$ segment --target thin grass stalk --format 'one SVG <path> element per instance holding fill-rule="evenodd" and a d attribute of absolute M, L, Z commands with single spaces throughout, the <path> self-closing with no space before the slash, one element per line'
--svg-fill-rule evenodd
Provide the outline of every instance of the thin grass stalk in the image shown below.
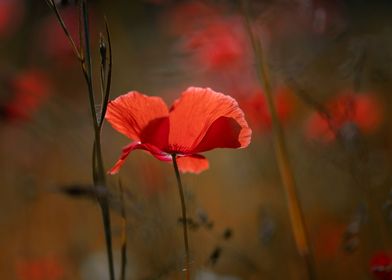
<path fill-rule="evenodd" d="M 100 116 L 101 116 L 99 124 L 99 128 L 102 128 L 104 117 L 106 113 L 107 107 L 109 100 L 110 93 L 111 87 L 112 74 L 113 62 L 111 39 L 107 19 L 108 18 L 104 17 L 105 23 L 105 27 L 108 45 L 109 57 L 107 71 L 107 75 L 106 77 L 104 97 L 102 101 L 101 112 Z"/>
<path fill-rule="evenodd" d="M 315 271 L 310 244 L 307 234 L 303 212 L 299 200 L 296 188 L 294 173 L 289 158 L 285 138 L 282 127 L 278 118 L 272 94 L 272 89 L 269 76 L 268 67 L 264 60 L 262 48 L 260 43 L 253 33 L 245 1 L 241 2 L 245 19 L 245 25 L 251 41 L 255 56 L 257 67 L 257 71 L 258 77 L 263 87 L 267 101 L 267 105 L 272 119 L 273 135 L 274 148 L 286 197 L 287 205 L 291 222 L 294 238 L 299 255 L 304 258 L 306 265 L 309 279 L 315 279 Z"/>
<path fill-rule="evenodd" d="M 72 37 L 69 32 L 67 27 L 60 14 L 55 3 L 54 4 L 54 0 L 45 0 L 45 1 L 49 6 L 55 14 L 57 19 L 60 24 L 63 31 L 67 37 L 70 43 L 75 56 L 80 60 L 82 60 L 81 50 L 78 49 Z"/>
<path fill-rule="evenodd" d="M 107 108 L 101 108 L 101 113 L 99 123 L 98 121 L 95 103 L 95 96 L 93 87 L 92 68 L 91 57 L 90 38 L 88 18 L 88 10 L 86 0 L 80 0 L 80 11 L 79 24 L 83 25 L 83 28 L 80 28 L 80 45 L 78 49 L 63 20 L 53 0 L 45 0 L 50 7 L 54 12 L 63 30 L 71 45 L 75 55 L 79 61 L 88 89 L 89 103 L 92 116 L 94 131 L 94 138 L 92 158 L 92 166 L 94 186 L 96 189 L 101 188 L 106 188 L 106 178 L 104 170 L 101 148 L 101 144 L 100 140 L 101 134 L 102 121 Z M 98 195 L 97 199 L 100 206 L 104 228 L 109 270 L 110 280 L 114 280 L 115 278 L 113 259 L 110 213 L 108 198 L 105 191 L 103 195 Z M 101 106 L 107 106 L 109 96 L 111 80 L 111 75 L 108 74 L 106 79 L 105 96 Z M 110 59 L 109 68 L 112 68 L 111 59 L 111 49 L 110 38 L 108 37 L 110 48 Z M 109 34 L 106 20 L 105 18 L 106 28 L 106 33 Z M 109 69 L 107 73 L 111 73 L 111 69 Z M 84 41 L 84 49 L 83 46 L 82 41 Z"/>
<path fill-rule="evenodd" d="M 106 58 L 106 53 L 107 49 L 106 48 L 106 44 L 102 33 L 100 33 L 99 48 L 101 60 L 100 67 L 100 86 L 101 96 L 101 100 L 104 100 L 105 85 L 106 67 L 107 63 Z M 100 124 L 102 118 L 98 118 L 98 123 Z"/>
<path fill-rule="evenodd" d="M 184 194 L 183 187 L 178 167 L 177 160 L 177 155 L 172 153 L 172 157 L 173 165 L 177 181 L 178 189 L 181 202 L 182 222 L 183 228 L 183 235 L 185 250 L 185 262 L 183 270 L 185 274 L 185 278 L 186 280 L 190 280 L 190 257 L 189 248 L 187 220 L 187 215 L 185 199 Z"/>
<path fill-rule="evenodd" d="M 88 88 L 90 105 L 94 126 L 94 134 L 95 138 L 94 140 L 96 165 L 95 163 L 97 181 L 93 183 L 96 186 L 102 186 L 106 188 L 106 178 L 103 163 L 101 148 L 101 130 L 98 122 L 95 101 L 95 97 L 93 88 L 91 55 L 89 26 L 88 17 L 88 10 L 86 0 L 81 0 L 83 20 L 85 52 L 85 63 L 83 67 Z M 111 230 L 111 221 L 108 197 L 105 195 L 97 198 L 100 205 L 103 222 L 107 252 L 110 279 L 115 280 L 115 275 L 113 259 L 112 239 Z M 101 115 L 100 119 L 103 119 L 105 115 Z"/>
<path fill-rule="evenodd" d="M 86 81 L 88 88 L 89 100 L 90 108 L 92 115 L 93 122 L 94 128 L 95 133 L 97 134 L 97 130 L 98 124 L 95 103 L 95 99 L 93 86 L 92 73 L 91 51 L 90 42 L 89 22 L 88 19 L 88 12 L 86 0 L 81 0 L 82 10 L 83 34 L 85 53 L 85 60 L 82 67 L 84 71 Z M 96 134 L 95 138 L 99 138 Z"/>
<path fill-rule="evenodd" d="M 122 232 L 121 259 L 121 267 L 120 280 L 125 280 L 126 278 L 126 274 L 127 254 L 127 232 L 126 234 L 127 226 L 127 220 L 125 208 L 124 191 L 121 183 L 121 181 L 119 185 L 120 195 L 121 212 L 122 220 Z"/>

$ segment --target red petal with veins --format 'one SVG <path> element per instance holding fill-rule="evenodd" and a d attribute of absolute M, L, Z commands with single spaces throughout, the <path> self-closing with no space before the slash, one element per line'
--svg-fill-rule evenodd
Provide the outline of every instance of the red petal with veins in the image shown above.
<path fill-rule="evenodd" d="M 231 97 L 214 91 L 208 88 L 203 88 L 189 87 L 174 104 L 170 112 L 170 116 L 169 149 L 186 154 L 190 154 L 199 151 L 206 151 L 215 148 L 242 148 L 249 145 L 251 136 L 251 131 L 237 102 Z M 222 131 L 222 127 L 229 130 Z M 223 134 L 215 132 L 215 129 Z"/>
<path fill-rule="evenodd" d="M 166 105 L 162 99 L 158 97 L 150 97 L 135 91 L 132 91 L 115 99 L 108 104 L 107 112 L 105 117 L 114 128 L 128 137 L 133 140 L 138 141 L 142 138 L 153 139 L 153 132 L 146 132 L 142 133 L 144 129 L 151 125 L 150 122 L 156 122 L 156 120 L 168 116 L 168 110 Z M 161 130 L 158 134 L 164 133 Z"/>
<path fill-rule="evenodd" d="M 210 150 L 216 148 L 237 148 L 241 147 L 238 137 L 241 130 L 241 126 L 234 119 L 226 117 L 219 117 L 209 128 L 202 140 L 195 149 L 193 152 L 198 153 Z M 223 138 L 222 135 L 226 135 Z"/>
<path fill-rule="evenodd" d="M 162 117 L 149 122 L 149 123 L 142 131 L 140 137 L 141 142 L 144 143 L 148 143 L 153 145 L 163 150 L 163 149 L 167 148 L 168 144 L 168 136 L 170 127 L 169 118 L 170 117 Z"/>

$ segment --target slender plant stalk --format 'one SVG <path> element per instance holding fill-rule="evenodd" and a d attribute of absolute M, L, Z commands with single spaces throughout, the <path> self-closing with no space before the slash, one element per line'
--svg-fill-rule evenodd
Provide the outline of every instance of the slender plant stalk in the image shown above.
<path fill-rule="evenodd" d="M 101 111 L 97 114 L 96 104 L 93 83 L 91 55 L 89 26 L 88 17 L 88 9 L 86 0 L 80 0 L 79 34 L 80 40 L 80 44 L 78 48 L 59 12 L 54 1 L 55 0 L 45 0 L 56 16 L 62 28 L 72 47 L 74 53 L 79 62 L 87 85 L 90 109 L 94 128 L 94 139 L 92 157 L 92 169 L 94 185 L 95 189 L 104 188 L 105 191 L 102 196 L 100 191 L 97 191 L 97 201 L 100 206 L 104 228 L 109 270 L 110 280 L 115 280 L 115 275 L 113 261 L 111 226 L 109 203 L 107 194 L 106 177 L 104 169 L 101 148 L 101 130 L 108 100 L 110 91 L 112 64 L 112 55 L 109 31 L 106 19 L 105 19 L 107 39 L 109 44 L 109 61 L 106 79 L 104 79 L 105 73 L 102 71 L 101 82 L 103 86 L 102 92 L 104 92 L 103 99 L 101 102 Z M 106 65 L 100 67 L 106 70 Z M 102 58 L 100 63 L 107 60 Z"/>
<path fill-rule="evenodd" d="M 88 88 L 90 107 L 91 110 L 94 128 L 94 136 L 95 156 L 96 162 L 94 166 L 96 169 L 95 174 L 97 175 L 94 184 L 96 186 L 104 186 L 106 189 L 106 178 L 103 163 L 100 140 L 101 134 L 101 127 L 97 116 L 95 98 L 93 86 L 91 54 L 89 25 L 88 18 L 88 9 L 86 0 L 81 0 L 81 7 L 83 19 L 82 18 L 84 33 L 85 59 L 85 63 L 82 64 L 82 68 Z M 115 278 L 113 259 L 112 239 L 111 232 L 111 222 L 108 198 L 106 195 L 98 197 L 98 201 L 101 208 L 102 217 L 103 221 L 108 260 L 110 280 L 114 280 Z M 103 114 L 99 118 L 104 119 Z"/>
<path fill-rule="evenodd" d="M 77 48 L 75 43 L 66 26 L 59 12 L 55 3 L 54 4 L 54 0 L 45 0 L 46 2 L 53 11 L 55 13 L 56 17 L 62 28 L 66 36 L 70 43 L 75 56 L 80 60 L 82 59 L 81 51 Z"/>
<path fill-rule="evenodd" d="M 121 183 L 121 181 L 119 185 L 120 193 L 121 214 L 122 220 L 122 235 L 121 256 L 121 267 L 120 280 L 125 280 L 126 278 L 126 274 L 127 254 L 127 236 L 126 232 L 127 226 L 127 220 L 125 208 L 124 191 Z"/>
<path fill-rule="evenodd" d="M 264 89 L 268 108 L 271 116 L 273 128 L 273 137 L 274 147 L 285 193 L 294 237 L 298 252 L 304 259 L 306 264 L 309 279 L 315 279 L 315 272 L 310 244 L 308 239 L 303 212 L 299 200 L 297 192 L 293 169 L 290 162 L 284 135 L 280 122 L 277 116 L 276 110 L 273 99 L 271 86 L 268 69 L 264 59 L 261 45 L 258 39 L 256 39 L 251 27 L 250 20 L 247 11 L 245 1 L 242 1 L 243 9 L 245 16 L 246 28 L 249 35 L 254 52 L 257 65 L 257 73 L 260 81 Z"/>
<path fill-rule="evenodd" d="M 107 41 L 108 43 L 109 59 L 107 67 L 102 67 L 107 69 L 106 81 L 104 81 L 105 86 L 106 84 L 105 90 L 103 93 L 103 97 L 100 116 L 99 127 L 101 130 L 103 123 L 104 117 L 106 113 L 107 107 L 109 100 L 110 93 L 111 87 L 112 73 L 113 63 L 111 39 L 107 19 L 108 18 L 104 17 L 105 22 L 105 26 Z M 102 78 L 100 79 L 104 79 L 105 74 Z M 103 58 L 102 61 L 104 60 Z M 105 61 L 106 63 L 106 58 Z"/>
<path fill-rule="evenodd" d="M 176 154 L 172 154 L 172 157 L 173 165 L 177 181 L 181 203 L 182 218 L 183 230 L 183 234 L 185 250 L 185 263 L 183 271 L 185 272 L 185 278 L 186 280 L 190 280 L 190 259 L 189 246 L 188 237 L 187 218 L 186 207 L 184 194 L 183 187 L 178 167 Z"/>

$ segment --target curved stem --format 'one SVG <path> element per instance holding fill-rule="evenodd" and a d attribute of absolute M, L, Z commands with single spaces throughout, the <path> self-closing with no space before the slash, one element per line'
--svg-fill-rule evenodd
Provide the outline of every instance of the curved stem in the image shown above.
<path fill-rule="evenodd" d="M 182 218 L 183 230 L 183 234 L 186 258 L 184 267 L 185 277 L 186 280 L 190 280 L 190 261 L 189 246 L 188 237 L 187 220 L 186 207 L 183 188 L 181 179 L 180 175 L 176 158 L 176 154 L 172 154 L 172 157 L 173 165 L 177 181 L 179 192 L 181 203 Z"/>

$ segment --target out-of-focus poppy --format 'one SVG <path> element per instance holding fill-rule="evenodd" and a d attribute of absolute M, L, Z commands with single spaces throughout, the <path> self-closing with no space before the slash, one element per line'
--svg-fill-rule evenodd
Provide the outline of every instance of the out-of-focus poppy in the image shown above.
<path fill-rule="evenodd" d="M 243 25 L 240 19 L 235 17 L 228 19 L 212 20 L 209 24 L 190 33 L 186 38 L 184 46 L 184 50 L 194 56 L 196 62 L 207 69 L 216 70 L 221 70 L 241 66 L 249 62 L 249 58 L 246 56 L 250 53 L 249 51 L 248 40 L 243 29 Z"/>
<path fill-rule="evenodd" d="M 50 15 L 48 18 L 44 19 L 38 27 L 38 48 L 44 52 L 44 55 L 50 58 L 54 58 L 56 63 L 60 64 L 61 67 L 73 65 L 76 60 L 73 51 L 72 47 L 60 24 L 59 24 L 56 16 Z M 71 36 L 75 42 L 76 46 L 79 46 L 80 42 L 79 29 L 79 19 L 78 19 L 80 12 L 77 5 L 75 6 L 70 6 L 62 8 L 58 7 L 61 16 Z M 89 11 L 90 34 L 91 38 L 98 38 L 97 29 L 95 24 L 96 22 L 94 15 L 94 10 Z M 92 40 L 93 43 L 99 40 Z"/>
<path fill-rule="evenodd" d="M 160 97 L 150 97 L 133 91 L 119 97 L 109 103 L 106 118 L 114 128 L 134 141 L 123 149 L 120 159 L 110 171 L 111 175 L 117 173 L 124 162 L 125 158 L 135 149 L 142 149 L 149 152 L 158 159 L 164 161 L 171 161 L 174 153 L 178 158 L 179 169 L 183 172 L 199 173 L 208 168 L 208 160 L 199 153 L 218 148 L 243 148 L 249 145 L 251 137 L 251 131 L 237 102 L 231 97 L 214 91 L 209 88 L 190 87 L 182 93 L 181 97 L 175 101 L 170 111 Z"/>
<path fill-rule="evenodd" d="M 10 92 L 11 98 L 6 104 L 2 105 L 2 116 L 8 121 L 12 121 L 29 120 L 46 99 L 50 92 L 50 83 L 45 73 L 35 69 L 31 69 L 23 72 L 10 80 L 8 88 Z"/>
<path fill-rule="evenodd" d="M 269 111 L 266 98 L 261 90 L 257 90 L 253 95 L 247 96 L 243 95 L 239 100 L 241 107 L 249 118 L 249 122 L 252 128 L 257 131 L 264 132 L 269 131 L 272 126 L 272 120 Z M 293 97 L 290 92 L 287 88 L 278 88 L 274 96 L 274 100 L 277 113 L 279 120 L 283 123 L 287 121 L 290 117 L 294 109 L 294 101 Z"/>
<path fill-rule="evenodd" d="M 65 271 L 61 264 L 52 258 L 47 257 L 47 258 L 36 259 L 30 260 L 25 260 L 17 263 L 16 267 L 17 279 L 22 280 L 57 280 L 64 279 L 64 275 Z"/>
<path fill-rule="evenodd" d="M 165 24 L 168 24 L 169 33 L 176 35 L 183 35 L 193 31 L 198 28 L 205 26 L 207 23 L 209 21 L 217 16 L 217 8 L 211 5 L 207 5 L 206 2 L 198 1 L 185 1 L 177 4 L 165 14 L 163 18 Z"/>
<path fill-rule="evenodd" d="M 326 104 L 326 107 L 328 114 L 324 115 L 316 112 L 311 115 L 306 127 L 306 134 L 309 139 L 316 139 L 321 140 L 327 143 L 334 141 L 337 137 L 341 137 L 343 139 L 355 137 L 356 129 L 363 134 L 370 134 L 376 130 L 380 125 L 382 121 L 383 112 L 382 107 L 378 100 L 373 95 L 347 93 L 342 95 Z"/>
<path fill-rule="evenodd" d="M 377 252 L 371 259 L 370 264 L 370 268 L 372 273 L 377 280 L 392 280 L 392 259 L 387 253 L 383 252 Z"/>
<path fill-rule="evenodd" d="M 5 37 L 13 33 L 20 24 L 23 17 L 24 11 L 24 2 L 20 0 L 0 0 L 0 37 Z"/>
<path fill-rule="evenodd" d="M 42 48 L 48 56 L 53 58 L 60 59 L 62 64 L 68 65 L 73 58 L 73 51 L 71 46 L 69 42 L 55 16 L 52 15 L 44 21 L 40 30 L 41 34 L 41 38 Z M 71 35 L 77 40 L 77 45 L 79 40 L 78 31 L 78 10 L 73 7 L 66 7 L 68 8 L 60 9 L 60 13 Z"/>

